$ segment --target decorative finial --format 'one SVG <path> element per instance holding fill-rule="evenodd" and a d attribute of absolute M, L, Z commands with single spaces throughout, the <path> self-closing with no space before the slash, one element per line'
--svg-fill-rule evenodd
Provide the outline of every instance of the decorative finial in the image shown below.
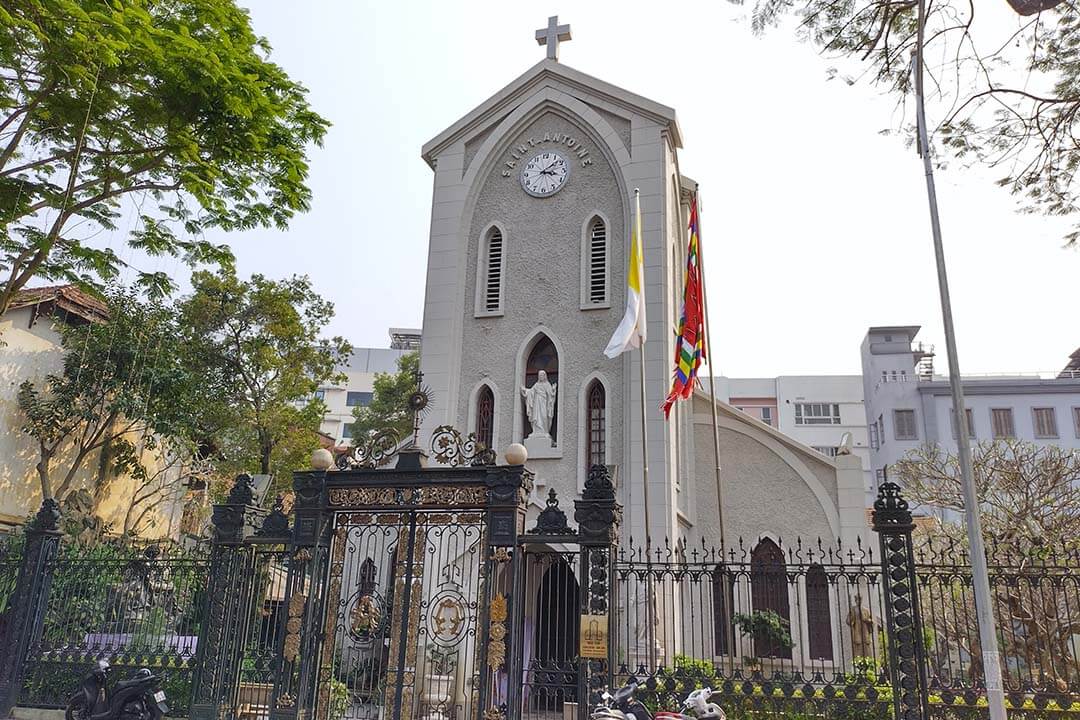
<path fill-rule="evenodd" d="M 431 390 L 423 384 L 423 373 L 418 369 L 415 374 L 415 389 L 408 399 L 408 406 L 413 416 L 413 434 L 411 448 L 418 448 L 418 442 L 421 423 L 432 398 Z"/>
<path fill-rule="evenodd" d="M 547 45 L 547 58 L 553 60 L 558 61 L 558 48 L 559 42 L 570 41 L 571 37 L 570 24 L 558 25 L 558 15 L 549 17 L 547 27 L 536 30 L 535 37 L 539 45 Z"/>

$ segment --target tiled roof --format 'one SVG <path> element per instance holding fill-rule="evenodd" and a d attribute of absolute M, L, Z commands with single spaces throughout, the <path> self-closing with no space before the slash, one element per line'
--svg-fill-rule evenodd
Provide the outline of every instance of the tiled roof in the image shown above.
<path fill-rule="evenodd" d="M 105 302 L 74 284 L 23 289 L 16 293 L 8 309 L 10 310 L 41 305 L 52 305 L 54 309 L 78 316 L 88 321 L 98 322 L 108 320 L 108 308 Z"/>

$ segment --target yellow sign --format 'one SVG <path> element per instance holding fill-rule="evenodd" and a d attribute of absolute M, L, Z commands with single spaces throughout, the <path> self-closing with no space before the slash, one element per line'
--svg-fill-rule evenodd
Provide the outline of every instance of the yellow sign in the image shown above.
<path fill-rule="evenodd" d="M 606 659 L 608 655 L 608 617 L 604 615 L 590 615 L 586 614 L 581 616 L 580 629 L 580 644 L 579 656 L 583 658 L 591 658 Z"/>

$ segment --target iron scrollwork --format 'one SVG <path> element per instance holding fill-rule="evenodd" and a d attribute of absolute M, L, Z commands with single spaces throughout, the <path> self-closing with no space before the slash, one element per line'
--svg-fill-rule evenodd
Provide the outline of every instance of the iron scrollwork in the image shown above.
<path fill-rule="evenodd" d="M 386 429 L 378 432 L 366 439 L 356 438 L 356 443 L 349 451 L 338 456 L 336 465 L 339 470 L 372 469 L 379 467 L 396 455 L 400 441 L 394 430 Z"/>
<path fill-rule="evenodd" d="M 530 534 L 549 535 L 575 535 L 577 531 L 569 527 L 566 513 L 560 509 L 556 490 L 551 487 L 546 504 L 546 508 L 539 513 L 535 527 L 529 531 Z"/>
<path fill-rule="evenodd" d="M 495 452 L 491 449 L 486 447 L 473 432 L 464 437 L 456 428 L 449 425 L 442 425 L 435 429 L 432 436 L 432 453 L 437 461 L 442 464 L 454 467 L 469 465 L 475 467 L 494 465 L 496 460 Z"/>

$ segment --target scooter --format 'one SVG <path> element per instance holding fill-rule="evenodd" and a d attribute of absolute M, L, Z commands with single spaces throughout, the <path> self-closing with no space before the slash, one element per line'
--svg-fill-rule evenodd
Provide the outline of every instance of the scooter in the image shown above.
<path fill-rule="evenodd" d="M 83 680 L 78 691 L 72 695 L 65 710 L 65 720 L 162 720 L 169 711 L 164 691 L 160 689 L 161 677 L 152 674 L 150 670 L 145 668 L 139 670 L 129 679 L 117 681 L 112 688 L 108 688 L 108 680 L 111 670 L 109 663 L 100 659 L 94 668 Z"/>
<path fill-rule="evenodd" d="M 613 695 L 606 692 L 602 695 L 601 703 L 596 707 L 591 715 L 591 720 L 654 720 L 651 714 L 643 704 L 634 698 L 634 694 L 637 687 L 637 682 L 632 682 L 616 691 Z"/>
<path fill-rule="evenodd" d="M 710 688 L 703 688 L 691 692 L 685 701 L 683 707 L 687 710 L 693 712 L 693 717 L 699 720 L 726 720 L 726 715 L 720 706 L 710 701 L 714 691 Z"/>

